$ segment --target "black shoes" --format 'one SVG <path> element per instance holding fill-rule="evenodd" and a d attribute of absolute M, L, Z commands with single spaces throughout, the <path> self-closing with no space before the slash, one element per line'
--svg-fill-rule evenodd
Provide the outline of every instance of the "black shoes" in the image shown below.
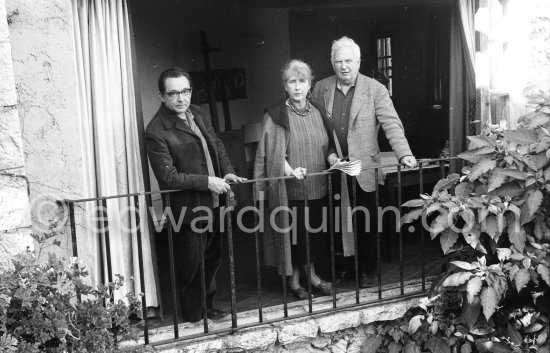
<path fill-rule="evenodd" d="M 314 286 L 317 291 L 325 296 L 332 295 L 332 289 L 333 287 L 331 282 L 327 282 L 321 279 L 320 278 L 320 283 L 316 286 Z"/>
<path fill-rule="evenodd" d="M 289 288 L 291 293 L 297 298 L 301 300 L 302 300 L 308 299 L 308 293 L 306 289 L 304 288 L 300 286 L 301 287 L 295 288 L 297 289 Z M 312 293 L 312 298 L 314 297 Z"/>
<path fill-rule="evenodd" d="M 338 270 L 336 271 L 335 280 L 335 284 L 343 283 L 347 282 L 354 281 L 353 271 L 343 270 Z"/>
<path fill-rule="evenodd" d="M 374 285 L 374 283 L 373 279 L 368 276 L 367 273 L 363 272 L 359 274 L 359 287 L 362 288 L 366 288 L 370 287 Z"/>
<path fill-rule="evenodd" d="M 230 315 L 229 314 L 221 310 L 219 310 L 214 308 L 210 308 L 208 309 L 207 310 L 207 315 L 206 315 L 209 320 L 215 321 L 220 320 L 228 315 Z"/>

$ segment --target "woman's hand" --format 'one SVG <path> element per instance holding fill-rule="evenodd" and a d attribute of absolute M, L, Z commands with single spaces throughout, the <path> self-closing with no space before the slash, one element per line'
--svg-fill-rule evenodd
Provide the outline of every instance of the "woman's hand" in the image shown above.
<path fill-rule="evenodd" d="M 292 169 L 291 175 L 292 175 L 297 179 L 303 179 L 306 175 L 307 173 L 307 169 L 302 167 L 298 167 L 293 170 Z"/>

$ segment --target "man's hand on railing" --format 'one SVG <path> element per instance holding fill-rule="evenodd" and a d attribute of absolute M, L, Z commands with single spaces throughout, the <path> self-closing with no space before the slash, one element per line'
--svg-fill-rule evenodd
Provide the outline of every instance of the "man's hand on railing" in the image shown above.
<path fill-rule="evenodd" d="M 417 162 L 415 157 L 411 155 L 406 156 L 402 157 L 401 162 L 401 164 L 410 168 L 414 168 L 417 166 Z"/>
<path fill-rule="evenodd" d="M 229 183 L 240 183 L 249 179 L 242 177 L 238 177 L 237 175 L 230 173 L 229 173 L 224 176 L 224 180 Z"/>
<path fill-rule="evenodd" d="M 219 195 L 227 192 L 231 190 L 230 186 L 224 179 L 216 177 L 210 177 L 209 175 L 208 180 L 208 189 L 212 192 Z"/>

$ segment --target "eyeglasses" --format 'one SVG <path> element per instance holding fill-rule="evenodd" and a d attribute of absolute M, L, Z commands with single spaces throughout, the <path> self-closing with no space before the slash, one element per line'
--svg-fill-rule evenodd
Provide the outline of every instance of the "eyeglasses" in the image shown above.
<path fill-rule="evenodd" d="M 180 95 L 184 97 L 189 96 L 190 96 L 192 92 L 192 88 L 187 88 L 180 91 L 173 91 L 165 92 L 166 95 L 171 99 L 177 99 Z"/>

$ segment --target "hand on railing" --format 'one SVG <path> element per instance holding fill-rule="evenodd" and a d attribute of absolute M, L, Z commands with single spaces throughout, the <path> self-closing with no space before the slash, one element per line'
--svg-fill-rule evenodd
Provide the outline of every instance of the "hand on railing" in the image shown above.
<path fill-rule="evenodd" d="M 208 189 L 212 192 L 219 195 L 227 192 L 231 190 L 230 186 L 224 179 L 216 177 L 208 177 Z"/>
<path fill-rule="evenodd" d="M 417 162 L 415 157 L 411 155 L 409 155 L 401 158 L 401 164 L 402 164 L 407 167 L 411 168 L 415 168 L 417 166 Z"/>
<path fill-rule="evenodd" d="M 224 176 L 224 180 L 228 183 L 240 183 L 249 179 L 242 177 L 238 177 L 237 175 L 230 173 L 229 173 Z"/>
<path fill-rule="evenodd" d="M 297 179 L 302 179 L 306 176 L 307 172 L 307 169 L 302 167 L 297 167 L 289 174 L 293 176 Z"/>

